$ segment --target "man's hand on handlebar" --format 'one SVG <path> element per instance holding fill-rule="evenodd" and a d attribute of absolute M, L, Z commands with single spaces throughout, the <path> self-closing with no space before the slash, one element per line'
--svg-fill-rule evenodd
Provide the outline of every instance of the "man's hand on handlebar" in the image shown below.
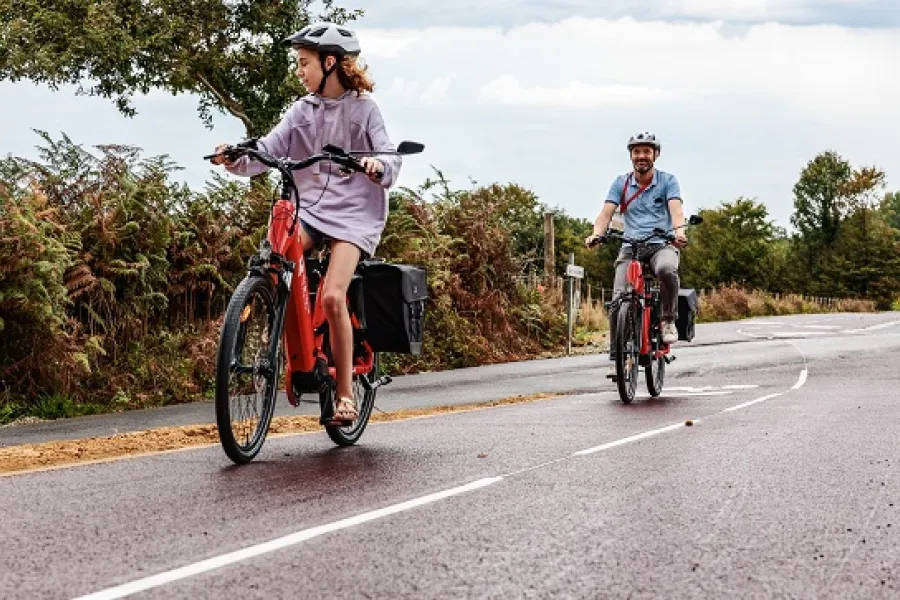
<path fill-rule="evenodd" d="M 601 245 L 606 242 L 606 236 L 598 234 L 593 234 L 585 239 L 585 244 L 588 249 Z"/>

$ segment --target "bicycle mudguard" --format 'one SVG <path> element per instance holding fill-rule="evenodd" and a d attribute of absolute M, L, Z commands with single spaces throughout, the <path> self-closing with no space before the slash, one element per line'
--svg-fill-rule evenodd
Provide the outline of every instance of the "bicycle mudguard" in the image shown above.
<path fill-rule="evenodd" d="M 633 288 L 639 295 L 643 295 L 644 291 L 644 286 L 643 269 L 639 260 L 633 259 L 628 263 L 627 277 L 627 281 L 631 284 Z"/>

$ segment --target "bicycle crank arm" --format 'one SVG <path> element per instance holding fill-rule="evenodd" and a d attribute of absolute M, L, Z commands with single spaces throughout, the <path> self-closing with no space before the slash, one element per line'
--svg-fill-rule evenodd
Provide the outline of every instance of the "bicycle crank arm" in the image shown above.
<path fill-rule="evenodd" d="M 364 377 L 360 378 L 363 384 L 367 391 L 372 391 L 376 390 L 383 385 L 388 384 L 392 382 L 392 378 L 386 374 L 380 378 L 373 383 L 371 383 Z"/>

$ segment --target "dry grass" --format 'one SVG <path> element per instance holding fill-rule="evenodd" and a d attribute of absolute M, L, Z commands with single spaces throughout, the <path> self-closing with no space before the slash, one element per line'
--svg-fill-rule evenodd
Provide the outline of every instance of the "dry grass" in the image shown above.
<path fill-rule="evenodd" d="M 871 301 L 850 299 L 837 301 L 831 304 L 814 302 L 797 295 L 774 296 L 770 294 L 756 291 L 749 291 L 732 285 L 719 288 L 704 295 L 700 298 L 699 322 L 727 321 L 760 316 L 770 316 L 796 314 L 812 314 L 836 312 L 875 312 L 875 304 Z"/>
<path fill-rule="evenodd" d="M 189 426 L 161 428 L 112 436 L 18 445 L 0 449 L 0 474 L 6 475 L 87 463 L 104 462 L 117 459 L 219 444 L 217 428 L 213 423 Z M 400 410 L 387 413 L 376 412 L 371 416 L 370 422 L 386 422 L 443 415 L 554 398 L 560 394 L 543 393 L 524 396 L 520 395 L 479 403 Z M 317 417 L 310 416 L 276 417 L 271 423 L 269 436 L 273 437 L 318 431 L 322 430 Z"/>

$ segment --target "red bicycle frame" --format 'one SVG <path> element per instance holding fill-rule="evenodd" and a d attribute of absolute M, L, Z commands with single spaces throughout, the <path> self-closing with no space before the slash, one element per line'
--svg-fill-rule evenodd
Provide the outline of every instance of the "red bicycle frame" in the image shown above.
<path fill-rule="evenodd" d="M 306 264 L 298 225 L 294 225 L 293 234 L 290 230 L 295 221 L 295 207 L 291 201 L 280 199 L 273 208 L 267 238 L 274 252 L 295 264 L 293 276 L 284 270 L 281 275 L 292 278 L 288 281 L 290 292 L 287 303 L 282 336 L 287 361 L 285 389 L 289 400 L 295 406 L 300 402 L 293 393 L 292 376 L 293 372 L 308 373 L 314 370 L 319 359 L 328 364 L 323 348 L 325 334 L 322 327 L 326 320 L 323 304 L 323 292 L 326 278 L 324 273 L 317 286 L 315 305 L 311 306 Z M 374 353 L 368 343 L 363 341 L 364 352 L 362 357 L 355 357 L 353 364 L 353 375 L 359 375 L 371 372 L 374 365 Z M 361 325 L 357 316 L 350 311 L 352 329 L 360 329 Z M 336 378 L 336 368 L 330 364 L 328 370 L 331 377 Z M 277 285 L 277 276 L 273 274 L 273 278 Z"/>
<path fill-rule="evenodd" d="M 646 288 L 642 262 L 636 258 L 632 258 L 628 264 L 627 273 L 627 281 L 632 287 L 636 295 L 644 300 L 642 315 L 641 340 L 640 354 L 645 356 L 651 354 L 650 334 L 652 315 L 652 308 L 651 304 L 653 299 L 652 293 Z M 670 353 L 670 345 L 660 340 L 661 347 L 653 353 L 652 358 L 656 359 Z"/>

